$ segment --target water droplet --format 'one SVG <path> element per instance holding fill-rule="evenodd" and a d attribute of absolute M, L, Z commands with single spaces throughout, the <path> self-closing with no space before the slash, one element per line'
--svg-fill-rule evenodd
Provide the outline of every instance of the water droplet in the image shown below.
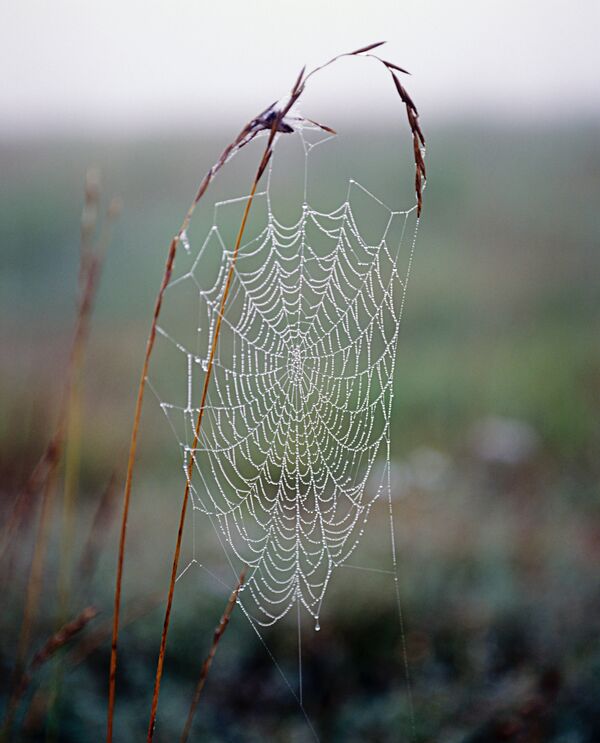
<path fill-rule="evenodd" d="M 317 618 L 315 625 L 315 631 L 320 631 L 320 624 L 318 619 Z"/>
<path fill-rule="evenodd" d="M 185 250 L 188 254 L 191 252 L 191 247 L 189 239 L 186 230 L 183 230 L 180 236 L 180 240 Z"/>

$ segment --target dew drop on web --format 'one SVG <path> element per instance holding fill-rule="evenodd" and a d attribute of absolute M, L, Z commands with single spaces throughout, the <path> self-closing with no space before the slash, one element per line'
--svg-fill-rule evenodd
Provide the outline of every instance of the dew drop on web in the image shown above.
<path fill-rule="evenodd" d="M 180 240 L 185 250 L 188 254 L 191 252 L 191 247 L 189 239 L 186 230 L 183 230 L 180 236 Z"/>

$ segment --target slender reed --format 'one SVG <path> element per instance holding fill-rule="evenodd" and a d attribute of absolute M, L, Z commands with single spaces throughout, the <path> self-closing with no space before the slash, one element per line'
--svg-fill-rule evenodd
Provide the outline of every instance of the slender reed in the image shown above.
<path fill-rule="evenodd" d="M 86 348 L 81 344 L 74 349 L 71 380 L 65 425 L 63 491 L 61 521 L 60 553 L 58 575 L 58 602 L 57 625 L 61 627 L 70 615 L 73 552 L 75 540 L 78 487 L 82 439 L 82 371 Z M 109 203 L 105 220 L 97 240 L 95 238 L 99 218 L 100 202 L 99 174 L 93 169 L 86 174 L 85 202 L 81 220 L 79 290 L 82 301 L 85 296 L 88 276 L 98 273 L 104 262 L 111 239 L 113 225 L 121 210 L 120 199 L 113 198 Z M 63 667 L 57 663 L 52 698 L 56 701 L 60 695 L 62 685 Z"/>
<path fill-rule="evenodd" d="M 198 706 L 203 689 L 219 643 L 227 627 L 236 604 L 238 595 L 244 582 L 245 576 L 245 568 L 240 575 L 237 585 L 232 592 L 219 623 L 214 632 L 212 643 L 209 652 L 202 665 L 199 677 L 188 713 L 185 725 L 180 739 L 180 743 L 187 743 L 196 711 Z"/>

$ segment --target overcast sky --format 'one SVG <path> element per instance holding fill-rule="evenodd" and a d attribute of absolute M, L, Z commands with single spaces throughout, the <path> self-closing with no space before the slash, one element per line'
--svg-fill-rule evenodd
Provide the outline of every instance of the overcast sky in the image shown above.
<path fill-rule="evenodd" d="M 411 69 L 410 89 L 422 107 L 441 118 L 471 115 L 476 111 L 504 118 L 551 118 L 560 120 L 600 114 L 600 0 L 413 0 L 409 2 L 382 0 L 209 0 L 4 0 L 0 14 L 0 128 L 13 131 L 82 130 L 93 128 L 123 129 L 216 120 L 220 116 L 245 119 L 287 91 L 302 64 L 314 65 L 338 52 L 387 38 L 385 56 Z M 353 85 L 357 67 L 344 65 L 338 83 L 343 91 Z"/>

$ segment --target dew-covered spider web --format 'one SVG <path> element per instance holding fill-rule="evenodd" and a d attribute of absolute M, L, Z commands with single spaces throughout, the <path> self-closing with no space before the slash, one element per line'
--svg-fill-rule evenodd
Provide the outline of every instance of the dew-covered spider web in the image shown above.
<path fill-rule="evenodd" d="M 401 209 L 358 180 L 344 180 L 336 204 L 321 204 L 323 170 L 315 180 L 311 170 L 335 138 L 308 124 L 278 138 L 270 165 L 260 184 L 240 249 L 222 321 L 198 445 L 195 450 L 190 495 L 196 523 L 204 517 L 212 524 L 235 571 L 247 565 L 246 584 L 238 602 L 255 625 L 272 625 L 291 611 L 308 613 L 318 630 L 321 610 L 336 569 L 350 564 L 377 501 L 389 510 L 394 572 L 396 565 L 390 491 L 390 425 L 398 338 L 418 227 L 416 204 Z M 171 281 L 164 299 L 167 306 L 158 329 L 165 369 L 148 380 L 178 442 L 183 472 L 187 469 L 220 304 L 247 193 L 217 201 L 206 222 L 184 236 L 183 270 Z M 302 173 L 297 202 L 285 185 L 288 166 L 283 146 L 298 148 Z M 180 574 L 200 561 L 196 542 Z"/>
<path fill-rule="evenodd" d="M 304 197 L 296 220 L 289 222 L 279 218 L 273 202 L 273 169 L 278 167 L 278 146 L 252 209 L 253 217 L 242 241 L 223 318 L 194 466 L 190 493 L 194 510 L 211 518 L 231 558 L 248 567 L 243 603 L 250 616 L 261 625 L 273 624 L 297 606 L 307 610 L 318 628 L 321 607 L 334 571 L 347 562 L 357 548 L 374 503 L 390 493 L 390 424 L 398 337 L 418 226 L 415 207 L 394 209 L 355 180 L 348 180 L 345 200 L 326 212 L 311 202 L 310 162 L 331 139 L 307 128 L 285 136 L 299 139 L 304 157 Z M 177 439 L 185 472 L 191 452 L 203 378 L 206 371 L 225 280 L 232 259 L 234 235 L 247 195 L 215 203 L 213 223 L 197 248 L 186 234 L 184 244 L 193 257 L 190 267 L 170 284 L 168 292 L 181 300 L 176 306 L 194 320 L 193 332 L 186 332 L 184 322 L 164 323 L 157 330 L 174 353 L 174 368 L 170 368 L 170 388 L 152 386 Z"/>

